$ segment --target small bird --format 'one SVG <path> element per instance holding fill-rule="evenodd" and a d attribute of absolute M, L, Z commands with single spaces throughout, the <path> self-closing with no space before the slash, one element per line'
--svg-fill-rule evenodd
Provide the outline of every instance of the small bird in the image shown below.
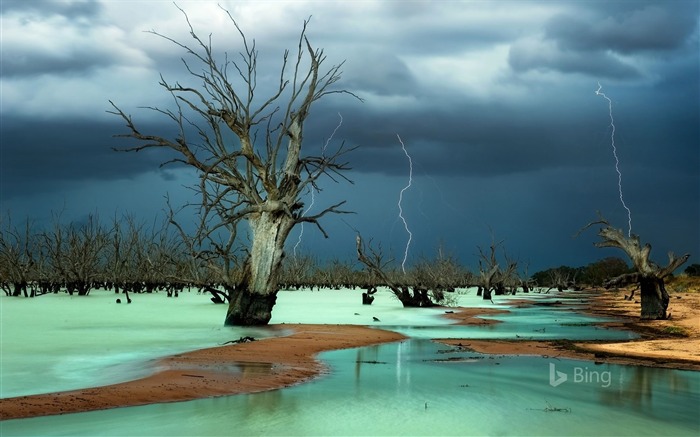
<path fill-rule="evenodd" d="M 381 320 L 376 317 L 373 317 L 373 321 L 378 322 Z"/>

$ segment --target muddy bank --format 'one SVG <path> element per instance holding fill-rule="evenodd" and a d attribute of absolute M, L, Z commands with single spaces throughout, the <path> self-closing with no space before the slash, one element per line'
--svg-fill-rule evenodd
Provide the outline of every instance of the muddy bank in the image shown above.
<path fill-rule="evenodd" d="M 671 301 L 669 306 L 670 320 L 640 321 L 640 302 L 633 300 L 625 300 L 625 295 L 629 295 L 629 290 L 612 291 L 604 290 L 594 291 L 553 293 L 551 297 L 558 298 L 552 305 L 575 305 L 578 311 L 594 315 L 618 318 L 620 322 L 604 323 L 603 325 L 613 328 L 630 330 L 640 335 L 640 339 L 618 342 L 550 340 L 536 341 L 530 340 L 526 341 L 443 339 L 437 341 L 481 353 L 507 355 L 534 355 L 557 358 L 568 358 L 628 365 L 640 365 L 700 371 L 700 293 L 671 293 Z M 533 305 L 537 303 L 523 299 L 512 303 L 522 306 Z M 472 309 L 466 309 L 466 315 L 470 314 Z"/>
<path fill-rule="evenodd" d="M 193 351 L 164 358 L 153 362 L 154 375 L 136 380 L 112 385 L 70 391 L 0 399 L 0 420 L 71 413 L 130 406 L 190 400 L 209 397 L 258 392 L 286 387 L 301 383 L 317 376 L 326 370 L 315 357 L 320 352 L 396 341 L 406 338 L 399 334 L 360 326 L 346 325 L 277 325 L 281 329 L 290 329 L 293 333 L 287 336 Z"/>

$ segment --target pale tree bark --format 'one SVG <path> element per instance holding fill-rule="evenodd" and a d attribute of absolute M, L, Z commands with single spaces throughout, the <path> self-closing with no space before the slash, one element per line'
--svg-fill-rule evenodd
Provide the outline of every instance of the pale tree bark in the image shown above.
<path fill-rule="evenodd" d="M 661 267 L 649 259 L 651 248 L 650 244 L 641 245 L 639 236 L 635 235 L 625 236 L 621 230 L 611 227 L 607 220 L 602 219 L 592 222 L 585 226 L 583 230 L 595 225 L 602 225 L 597 235 L 601 236 L 602 241 L 594 243 L 596 247 L 614 247 L 623 250 L 632 261 L 635 272 L 616 277 L 606 283 L 606 287 L 616 287 L 639 283 L 641 299 L 641 319 L 650 320 L 666 319 L 669 301 L 669 296 L 665 288 L 664 279 L 680 266 L 686 262 L 690 255 L 686 254 L 678 258 L 670 251 L 668 255 L 669 261 L 665 267 Z"/>
<path fill-rule="evenodd" d="M 125 121 L 129 132 L 120 136 L 135 139 L 142 144 L 122 150 L 135 152 L 149 148 L 164 148 L 175 152 L 175 158 L 165 163 L 182 163 L 197 170 L 201 181 L 196 189 L 201 196 L 197 214 L 200 225 L 196 239 L 206 248 L 221 231 L 235 237 L 239 222 L 248 221 L 251 244 L 243 269 L 242 278 L 238 284 L 229 284 L 236 296 L 231 296 L 225 324 L 255 325 L 268 323 L 278 290 L 278 273 L 284 253 L 284 244 L 292 227 L 303 222 L 313 223 L 326 236 L 318 221 L 324 214 L 347 212 L 339 209 L 343 202 L 327 207 L 317 214 L 304 217 L 301 196 L 310 189 L 320 190 L 317 181 L 321 176 L 340 177 L 349 166 L 339 159 L 349 150 L 341 145 L 328 155 L 325 148 L 320 156 L 302 156 L 303 128 L 313 104 L 325 96 L 337 93 L 355 95 L 345 90 L 331 88 L 340 78 L 341 64 L 324 68 L 326 57 L 323 50 L 313 49 L 306 36 L 308 21 L 304 22 L 298 41 L 295 58 L 289 62 L 289 50 L 284 53 L 276 87 L 267 98 L 258 96 L 257 52 L 254 41 L 249 41 L 229 12 L 224 11 L 238 32 L 243 48 L 235 62 L 226 57 L 223 62 L 216 62 L 210 39 L 204 40 L 197 35 L 183 10 L 193 41 L 192 47 L 158 33 L 152 32 L 182 48 L 190 58 L 182 60 L 188 72 L 201 86 L 193 87 L 170 83 L 161 77 L 160 85 L 173 96 L 176 110 L 149 108 L 169 118 L 180 131 L 175 139 L 141 133 L 128 115 L 111 102 L 115 113 Z M 229 253 L 217 253 L 226 261 Z"/>

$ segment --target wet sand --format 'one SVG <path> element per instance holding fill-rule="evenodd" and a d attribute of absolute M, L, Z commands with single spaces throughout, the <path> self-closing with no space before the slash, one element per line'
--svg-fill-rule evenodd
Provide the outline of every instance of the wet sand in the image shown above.
<path fill-rule="evenodd" d="M 190 400 L 209 397 L 258 392 L 282 388 L 308 381 L 327 371 L 315 357 L 319 352 L 397 341 L 406 338 L 400 334 L 361 326 L 292 324 L 277 325 L 276 329 L 291 330 L 291 335 L 194 351 L 164 358 L 153 362 L 153 375 L 141 379 L 107 386 L 62 392 L 0 399 L 0 420 L 70 413 L 130 406 Z M 623 293 L 605 292 L 583 293 L 561 292 L 562 301 L 582 303 L 581 310 L 595 314 L 617 317 L 622 320 L 615 327 L 629 329 L 642 334 L 639 340 L 620 342 L 520 341 L 443 339 L 437 341 L 489 354 L 520 354 L 579 359 L 624 364 L 659 366 L 695 370 L 700 370 L 700 293 L 673 293 L 670 308 L 672 320 L 656 321 L 639 321 L 639 303 L 623 300 Z M 460 324 L 495 323 L 473 316 L 502 313 L 506 310 L 496 308 L 446 308 L 445 316 Z M 519 305 L 532 304 L 525 299 Z"/>
<path fill-rule="evenodd" d="M 629 295 L 629 290 L 611 291 L 602 290 L 598 291 L 556 293 L 551 296 L 561 298 L 561 302 L 554 305 L 580 304 L 580 311 L 595 315 L 613 317 L 621 321 L 603 324 L 618 329 L 627 329 L 640 334 L 640 338 L 635 340 L 610 342 L 592 341 L 571 341 L 563 340 L 523 341 L 444 339 L 437 339 L 437 341 L 482 353 L 506 355 L 534 355 L 557 358 L 568 358 L 628 365 L 640 365 L 700 371 L 700 293 L 671 293 L 671 300 L 669 306 L 670 320 L 640 321 L 640 302 L 624 300 L 625 294 Z M 528 305 L 528 300 L 518 300 L 517 305 Z"/>
<path fill-rule="evenodd" d="M 277 325 L 278 329 L 293 330 L 291 335 L 194 351 L 164 358 L 153 362 L 154 374 L 137 380 L 112 385 L 61 392 L 0 399 L 0 420 L 52 415 L 150 404 L 191 400 L 209 397 L 258 392 L 286 387 L 304 382 L 323 373 L 326 369 L 315 357 L 319 352 L 397 341 L 406 338 L 397 333 L 359 326 L 347 325 L 296 325 Z"/>
<path fill-rule="evenodd" d="M 445 312 L 443 317 L 453 321 L 455 325 L 487 325 L 499 323 L 501 322 L 498 320 L 481 318 L 477 316 L 505 314 L 509 312 L 505 309 L 489 308 L 468 308 L 464 307 L 456 308 L 450 308 L 444 307 Z"/>
<path fill-rule="evenodd" d="M 638 340 L 623 342 L 578 344 L 584 349 L 595 353 L 613 355 L 620 357 L 639 358 L 649 359 L 660 365 L 698 370 L 700 366 L 700 293 L 678 292 L 670 292 L 670 302 L 668 308 L 669 320 L 639 320 L 640 308 L 639 297 L 630 301 L 624 299 L 624 295 L 629 295 L 629 290 L 601 292 L 589 299 L 590 305 L 584 310 L 592 314 L 610 316 L 620 318 L 624 327 L 639 333 L 642 337 Z"/>

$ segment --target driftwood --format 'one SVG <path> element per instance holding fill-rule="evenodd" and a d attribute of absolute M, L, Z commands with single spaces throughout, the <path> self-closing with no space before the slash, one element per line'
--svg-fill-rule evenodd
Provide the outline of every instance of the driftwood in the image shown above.
<path fill-rule="evenodd" d="M 221 345 L 233 344 L 246 343 L 256 341 L 258 340 L 253 337 L 247 336 L 242 336 L 237 340 L 233 340 L 222 343 Z"/>
<path fill-rule="evenodd" d="M 205 291 L 211 293 L 212 295 L 211 301 L 216 304 L 223 304 L 229 301 L 230 297 L 228 293 L 214 288 L 206 285 L 202 287 L 200 291 Z"/>
<path fill-rule="evenodd" d="M 555 412 L 562 412 L 569 413 L 572 411 L 571 408 L 564 408 L 554 407 L 548 402 L 546 402 L 548 406 L 542 409 L 528 408 L 528 410 L 534 411 Z"/>

